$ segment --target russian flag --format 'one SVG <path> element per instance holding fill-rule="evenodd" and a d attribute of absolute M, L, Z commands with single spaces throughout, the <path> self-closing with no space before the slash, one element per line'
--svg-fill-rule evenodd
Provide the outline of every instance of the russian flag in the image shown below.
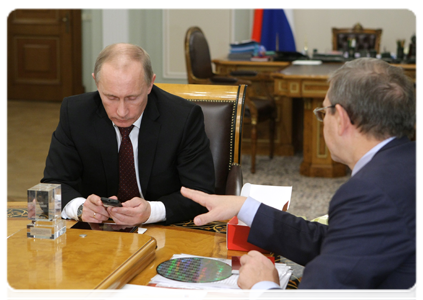
<path fill-rule="evenodd" d="M 296 51 L 295 41 L 292 30 L 292 14 L 282 9 L 255 9 L 252 35 L 251 39 L 258 42 L 265 47 L 267 51 Z M 286 18 L 288 14 L 290 18 Z"/>

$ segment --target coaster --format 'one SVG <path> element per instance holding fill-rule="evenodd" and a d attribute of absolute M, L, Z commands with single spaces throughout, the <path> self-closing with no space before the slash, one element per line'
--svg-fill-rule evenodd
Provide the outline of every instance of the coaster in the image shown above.
<path fill-rule="evenodd" d="M 213 282 L 223 280 L 231 276 L 232 274 L 232 268 L 226 263 L 216 260 L 206 258 L 188 257 L 186 258 L 178 258 L 169 260 L 162 263 L 157 266 L 157 273 L 162 276 L 169 279 L 178 281 L 196 283 L 200 283 Z"/>

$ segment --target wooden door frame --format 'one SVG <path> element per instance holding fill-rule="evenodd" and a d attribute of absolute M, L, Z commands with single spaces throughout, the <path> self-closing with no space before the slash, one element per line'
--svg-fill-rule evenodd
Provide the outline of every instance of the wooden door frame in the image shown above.
<path fill-rule="evenodd" d="M 72 94 L 80 94 L 86 92 L 82 82 L 82 18 L 81 20 L 82 10 L 80 9 L 72 9 L 71 11 L 72 17 L 72 21 L 71 25 L 73 33 L 72 38 L 72 54 L 73 52 L 72 58 L 73 62 L 72 64 L 76 71 L 72 73 Z"/>
<path fill-rule="evenodd" d="M 52 97 L 47 97 L 48 99 L 39 99 L 44 97 L 35 96 L 33 99 L 27 98 L 23 99 L 25 93 L 19 93 L 21 92 L 11 94 L 10 90 L 14 81 L 13 76 L 16 71 L 12 69 L 16 61 L 14 49 L 10 43 L 13 42 L 14 33 L 17 28 L 18 32 L 20 29 L 15 27 L 12 32 L 11 26 L 13 20 L 8 21 L 7 54 L 8 62 L 7 75 L 8 73 L 8 99 L 39 100 L 52 100 L 61 101 L 63 97 L 83 93 L 85 89 L 82 82 L 82 26 L 81 19 L 82 9 L 71 9 L 63 10 L 59 9 L 59 18 L 59 22 L 65 22 L 65 17 L 68 21 L 67 25 L 69 26 L 71 36 L 65 40 L 67 44 L 59 50 L 63 57 L 67 57 L 66 62 L 70 57 L 70 63 L 66 67 L 72 70 L 61 69 L 60 74 L 63 81 L 67 83 L 62 86 L 61 92 L 54 99 L 50 99 Z M 64 68 L 62 60 L 60 67 Z M 34 85 L 35 89 L 40 89 Z M 16 86 L 12 89 L 16 91 Z M 69 72 L 71 74 L 66 74 L 65 72 Z M 11 14 L 8 18 L 12 18 Z M 20 23 L 24 25 L 25 27 L 25 23 Z"/>

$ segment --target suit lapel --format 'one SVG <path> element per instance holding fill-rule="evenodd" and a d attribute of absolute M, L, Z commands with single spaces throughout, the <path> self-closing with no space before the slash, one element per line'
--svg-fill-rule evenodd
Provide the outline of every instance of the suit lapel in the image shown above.
<path fill-rule="evenodd" d="M 148 98 L 148 102 L 143 116 L 140 128 L 138 142 L 138 165 L 141 188 L 144 196 L 146 196 L 150 176 L 152 169 L 156 151 L 157 143 L 160 131 L 160 124 L 157 119 L 160 115 L 157 105 L 157 99 L 154 92 L 155 86 L 154 87 Z"/>
<path fill-rule="evenodd" d="M 116 133 L 112 123 L 108 117 L 106 112 L 102 104 L 100 96 L 98 95 L 99 100 L 98 110 L 95 118 L 93 121 L 94 128 L 96 136 L 98 148 L 101 154 L 103 165 L 103 167 L 107 183 L 106 185 L 108 190 L 108 196 L 117 195 L 118 189 L 118 150 L 116 137 Z"/>

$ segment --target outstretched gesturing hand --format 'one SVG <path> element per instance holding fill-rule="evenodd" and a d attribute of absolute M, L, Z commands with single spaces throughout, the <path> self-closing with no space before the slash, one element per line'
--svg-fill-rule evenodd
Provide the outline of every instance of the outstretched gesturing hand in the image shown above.
<path fill-rule="evenodd" d="M 203 214 L 199 215 L 194 218 L 194 223 L 197 225 L 203 225 L 213 221 L 222 220 L 226 220 L 236 216 L 244 203 L 247 197 L 235 196 L 209 195 L 203 192 L 194 190 L 184 187 L 181 188 L 181 193 L 183 196 L 192 200 L 207 208 L 210 212 Z"/>

